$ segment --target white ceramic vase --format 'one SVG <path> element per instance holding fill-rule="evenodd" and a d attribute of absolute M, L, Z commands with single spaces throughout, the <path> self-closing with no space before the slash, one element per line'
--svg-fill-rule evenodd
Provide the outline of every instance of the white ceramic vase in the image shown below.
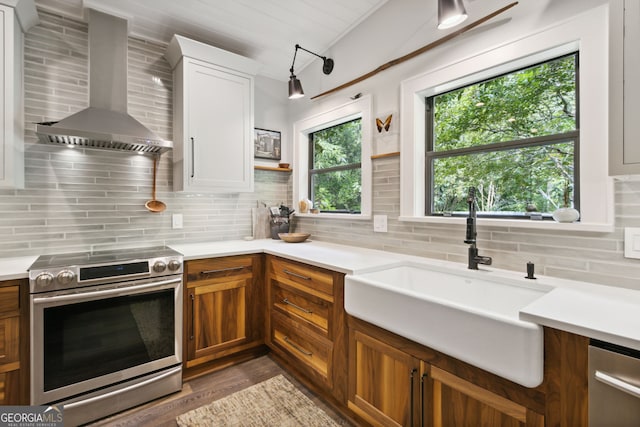
<path fill-rule="evenodd" d="M 568 208 L 564 207 L 556 210 L 552 213 L 552 217 L 556 222 L 565 223 L 571 223 L 576 221 L 579 219 L 580 215 L 579 211 L 573 208 Z"/>

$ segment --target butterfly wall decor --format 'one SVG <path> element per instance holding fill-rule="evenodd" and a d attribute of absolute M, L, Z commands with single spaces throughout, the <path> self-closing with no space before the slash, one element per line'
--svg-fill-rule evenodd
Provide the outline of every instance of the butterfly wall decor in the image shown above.
<path fill-rule="evenodd" d="M 376 125 L 379 133 L 381 133 L 383 129 L 387 132 L 389 131 L 390 126 L 393 114 L 391 114 L 385 119 L 384 123 L 380 118 L 376 118 Z"/>

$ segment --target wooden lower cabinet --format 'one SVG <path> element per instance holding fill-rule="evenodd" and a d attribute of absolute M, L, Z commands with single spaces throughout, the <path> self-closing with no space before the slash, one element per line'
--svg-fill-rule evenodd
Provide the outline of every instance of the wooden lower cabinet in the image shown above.
<path fill-rule="evenodd" d="M 389 426 L 406 426 L 415 425 L 415 414 L 414 405 L 418 381 L 419 360 L 410 355 L 358 330 L 350 328 L 349 337 L 349 371 L 348 408 L 374 425 Z"/>
<path fill-rule="evenodd" d="M 344 274 L 273 256 L 266 256 L 266 263 L 266 343 L 278 357 L 304 376 L 314 385 L 337 400 L 343 406 L 346 402 L 346 322 L 344 312 Z"/>
<path fill-rule="evenodd" d="M 544 427 L 544 416 L 506 398 L 491 392 L 439 368 L 431 366 L 429 376 L 431 380 L 428 394 L 424 393 L 423 406 L 429 408 L 425 415 L 433 424 L 422 424 L 436 427 L 461 426 Z"/>
<path fill-rule="evenodd" d="M 507 397 L 524 395 L 520 389 L 512 391 L 506 389 L 507 381 L 496 378 L 495 391 L 490 390 L 435 365 L 439 363 L 451 369 L 458 362 L 467 377 L 474 377 L 479 370 L 435 352 L 430 352 L 423 347 L 360 320 L 349 318 L 349 365 L 348 408 L 368 423 L 375 426 L 480 427 L 543 427 L 546 423 L 541 406 L 532 401 L 535 410 L 524 405 L 530 399 L 525 395 L 517 402 Z M 478 373 L 478 382 L 491 381 L 491 374 Z M 534 395 L 539 393 L 532 389 Z"/>
<path fill-rule="evenodd" d="M 527 388 L 346 314 L 344 310 L 344 274 L 271 255 L 259 254 L 187 261 L 185 265 L 184 319 L 185 377 L 210 370 L 213 362 L 227 363 L 227 356 L 242 356 L 266 344 L 279 361 L 303 382 L 346 416 L 364 425 L 402 427 L 568 427 L 588 425 L 588 338 L 551 328 L 544 329 L 544 381 L 536 388 Z M 0 379 L 0 404 L 15 404 L 19 382 L 15 372 L 21 365 L 7 355 L 2 366 L 2 355 L 16 339 L 15 307 L 2 301 L 15 301 L 15 289 L 3 289 L 0 283 L 0 342 Z"/>
<path fill-rule="evenodd" d="M 28 404 L 28 384 L 29 380 L 28 371 L 28 313 L 23 308 L 28 306 L 27 280 L 11 280 L 0 282 L 0 405 L 23 405 Z"/>
<path fill-rule="evenodd" d="M 263 309 L 264 305 L 263 277 L 263 256 L 259 255 L 236 256 L 187 261 L 185 271 L 185 333 L 184 342 L 186 367 L 191 368 L 262 345 L 264 341 Z"/>

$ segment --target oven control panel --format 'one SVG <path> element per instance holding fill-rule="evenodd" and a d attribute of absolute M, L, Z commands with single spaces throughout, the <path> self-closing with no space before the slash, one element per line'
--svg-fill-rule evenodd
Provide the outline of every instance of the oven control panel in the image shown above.
<path fill-rule="evenodd" d="M 30 293 L 37 293 L 61 290 L 84 286 L 114 283 L 149 278 L 159 278 L 172 275 L 181 275 L 183 271 L 183 256 L 164 256 L 162 257 L 139 260 L 129 260 L 120 262 L 85 265 L 51 266 L 40 269 L 33 269 L 29 270 L 30 288 Z"/>

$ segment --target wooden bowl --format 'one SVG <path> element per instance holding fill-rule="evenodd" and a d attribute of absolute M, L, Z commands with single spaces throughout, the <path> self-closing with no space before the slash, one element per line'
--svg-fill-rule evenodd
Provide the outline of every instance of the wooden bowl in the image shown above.
<path fill-rule="evenodd" d="M 311 235 L 308 233 L 277 233 L 281 240 L 282 240 L 289 243 L 296 243 L 303 242 Z"/>
<path fill-rule="evenodd" d="M 290 165 L 289 163 L 279 163 L 278 166 L 279 168 L 288 169 Z"/>

